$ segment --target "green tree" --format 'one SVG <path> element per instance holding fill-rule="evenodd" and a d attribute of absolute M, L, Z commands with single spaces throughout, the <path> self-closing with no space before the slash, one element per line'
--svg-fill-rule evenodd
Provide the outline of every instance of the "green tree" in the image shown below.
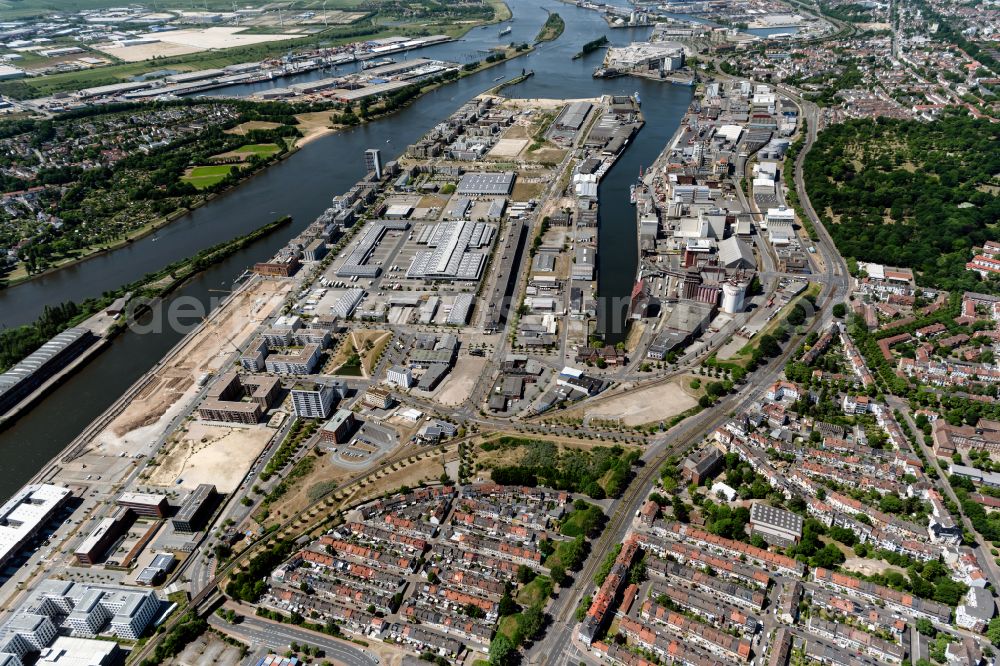
<path fill-rule="evenodd" d="M 516 649 L 514 645 L 508 637 L 501 633 L 497 633 L 490 644 L 489 653 L 489 662 L 490 666 L 507 666 L 513 662 L 513 658 L 516 654 Z"/>

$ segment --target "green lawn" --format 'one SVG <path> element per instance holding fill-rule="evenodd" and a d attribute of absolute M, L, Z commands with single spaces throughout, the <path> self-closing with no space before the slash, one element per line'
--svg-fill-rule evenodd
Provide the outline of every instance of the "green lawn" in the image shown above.
<path fill-rule="evenodd" d="M 182 177 L 182 180 L 191 184 L 198 189 L 204 189 L 212 186 L 223 180 L 230 172 L 235 167 L 232 165 L 217 165 L 213 166 L 200 166 L 192 168 L 191 173 Z"/>
<path fill-rule="evenodd" d="M 551 594 L 554 585 L 549 577 L 540 575 L 522 588 L 516 595 L 516 601 L 525 608 L 535 607 L 542 608 Z"/>
<path fill-rule="evenodd" d="M 253 153 L 258 155 L 265 156 L 278 152 L 279 148 L 277 144 L 271 143 L 265 144 L 247 144 L 236 149 L 236 152 L 247 153 Z"/>
<path fill-rule="evenodd" d="M 517 617 L 515 613 L 502 618 L 497 629 L 497 633 L 502 634 L 513 640 L 517 631 Z"/>
<path fill-rule="evenodd" d="M 574 537 L 582 535 L 589 536 L 600 525 L 604 515 L 600 507 L 582 501 L 580 508 L 575 507 L 571 513 L 564 519 L 560 525 L 560 533 L 564 535 Z"/>

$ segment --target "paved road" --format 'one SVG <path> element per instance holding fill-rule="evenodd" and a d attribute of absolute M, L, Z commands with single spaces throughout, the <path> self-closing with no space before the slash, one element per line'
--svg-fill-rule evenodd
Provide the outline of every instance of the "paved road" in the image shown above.
<path fill-rule="evenodd" d="M 572 640 L 575 621 L 573 614 L 581 598 L 593 588 L 592 577 L 601 561 L 614 545 L 622 543 L 631 525 L 631 518 L 644 500 L 662 462 L 672 453 L 681 451 L 705 436 L 728 419 L 728 413 L 742 411 L 780 375 L 786 362 L 799 344 L 795 342 L 787 347 L 782 355 L 754 374 L 751 379 L 739 392 L 724 399 L 711 409 L 682 423 L 665 435 L 655 439 L 642 458 L 646 464 L 614 507 L 605 531 L 594 545 L 590 556 L 570 589 L 563 592 L 551 608 L 553 624 L 542 646 L 529 655 L 532 662 L 544 664 L 577 663 L 581 654 L 578 645 Z M 845 299 L 850 285 L 846 264 L 813 210 L 802 181 L 802 164 L 816 137 L 818 121 L 818 108 L 804 101 L 792 90 L 785 88 L 784 93 L 793 98 L 808 123 L 806 139 L 795 165 L 795 182 L 803 209 L 815 226 L 820 240 L 817 249 L 824 259 L 823 287 L 817 304 L 820 311 L 809 326 L 810 330 L 823 330 L 831 321 L 830 305 Z"/>
<path fill-rule="evenodd" d="M 965 530 L 977 537 L 977 544 L 972 548 L 986 575 L 994 589 L 998 589 L 998 581 L 1000 581 L 1000 569 L 991 553 L 981 545 L 990 543 L 977 532 L 968 518 L 962 513 L 960 517 L 961 523 Z M 938 474 L 938 478 L 934 482 L 940 491 L 957 506 L 961 506 L 958 499 L 947 479 L 947 475 L 938 463 L 936 453 L 920 439 L 918 444 L 929 463 Z M 919 431 L 912 417 L 909 405 L 906 400 L 893 395 L 886 395 L 886 402 L 892 409 L 899 410 L 907 424 L 915 434 Z M 915 435 L 914 441 L 918 440 L 920 435 Z"/>
<path fill-rule="evenodd" d="M 254 647 L 265 646 L 280 654 L 288 650 L 291 643 L 318 647 L 326 653 L 321 659 L 351 666 L 374 666 L 379 664 L 379 659 L 363 649 L 325 635 L 289 625 L 271 622 L 255 616 L 245 616 L 242 621 L 236 624 L 231 624 L 213 614 L 208 617 L 209 625 Z"/>

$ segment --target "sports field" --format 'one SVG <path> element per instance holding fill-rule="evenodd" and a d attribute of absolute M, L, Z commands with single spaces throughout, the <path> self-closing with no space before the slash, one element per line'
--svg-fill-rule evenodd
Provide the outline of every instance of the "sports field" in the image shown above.
<path fill-rule="evenodd" d="M 194 167 L 181 179 L 190 183 L 198 189 L 204 189 L 212 186 L 223 180 L 229 173 L 233 169 L 233 165 L 217 165 L 213 166 L 202 166 Z"/>
<path fill-rule="evenodd" d="M 271 155 L 279 150 L 278 144 L 268 143 L 266 144 L 248 144 L 237 148 L 235 152 L 242 153 L 251 153 L 263 156 Z"/>

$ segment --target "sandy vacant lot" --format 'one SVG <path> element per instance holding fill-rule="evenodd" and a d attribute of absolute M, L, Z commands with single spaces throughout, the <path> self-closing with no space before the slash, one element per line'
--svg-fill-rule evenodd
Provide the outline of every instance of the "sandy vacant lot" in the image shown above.
<path fill-rule="evenodd" d="M 193 489 L 203 483 L 212 483 L 222 493 L 231 493 L 238 487 L 248 468 L 273 437 L 275 430 L 264 425 L 250 426 L 225 426 L 196 422 L 182 435 L 180 440 L 169 444 L 169 448 L 151 474 L 148 483 L 156 485 Z M 178 479 L 182 479 L 181 484 L 176 483 Z"/>
<path fill-rule="evenodd" d="M 487 359 L 480 357 L 465 357 L 458 360 L 455 367 L 442 384 L 436 399 L 439 403 L 449 406 L 459 405 L 468 398 L 487 364 Z"/>
<path fill-rule="evenodd" d="M 685 392 L 679 384 L 671 383 L 664 386 L 657 386 L 630 392 L 617 398 L 585 411 L 585 416 L 590 419 L 611 420 L 620 418 L 625 425 L 633 426 L 658 421 L 666 420 L 695 406 L 698 402 Z"/>
<path fill-rule="evenodd" d="M 186 45 L 163 42 L 120 47 L 113 44 L 103 44 L 94 46 L 98 50 L 126 62 L 139 62 L 156 58 L 162 58 L 185 55 L 202 51 L 202 48 Z"/>
<path fill-rule="evenodd" d="M 163 42 L 183 45 L 206 49 L 219 49 L 250 45 L 288 39 L 295 36 L 281 33 L 271 34 L 248 34 L 244 33 L 245 28 L 233 27 L 210 27 L 212 28 L 180 30 L 142 35 L 142 37 L 155 38 Z"/>
<path fill-rule="evenodd" d="M 149 383 L 129 402 L 128 406 L 95 437 L 93 445 L 109 455 L 116 455 L 123 451 L 131 454 L 148 449 L 165 431 L 170 422 L 198 392 L 196 381 L 204 372 L 218 373 L 234 351 L 234 346 L 243 343 L 257 328 L 260 322 L 280 307 L 291 285 L 288 281 L 253 278 L 221 312 L 217 311 L 209 322 L 194 335 L 187 337 L 177 354 L 156 370 Z M 169 325 L 171 306 L 169 301 L 163 304 L 164 326 Z M 191 324 L 190 317 L 183 322 Z"/>
<path fill-rule="evenodd" d="M 893 566 L 881 560 L 873 560 L 868 558 L 848 557 L 843 564 L 842 567 L 846 570 L 868 575 L 884 574 L 888 571 L 896 571 L 905 574 L 906 572 L 898 567 Z"/>
<path fill-rule="evenodd" d="M 571 103 L 578 101 L 585 101 L 593 103 L 599 103 L 601 98 L 561 99 L 535 98 L 510 98 L 510 99 L 494 96 L 495 101 L 499 102 L 504 108 L 522 109 L 524 108 L 553 110 L 562 108 Z M 489 97 L 487 94 L 481 97 Z"/>
<path fill-rule="evenodd" d="M 127 62 L 137 62 L 151 59 L 182 55 L 208 50 L 229 48 L 290 39 L 297 35 L 284 33 L 266 34 L 244 34 L 245 27 L 213 27 L 202 29 L 192 29 L 143 34 L 138 37 L 159 40 L 153 43 L 121 47 L 111 43 L 96 45 L 96 49 Z"/>
<path fill-rule="evenodd" d="M 516 157 L 528 144 L 528 139 L 509 138 L 505 138 L 499 140 L 488 153 L 487 156 L 492 157 Z"/>

